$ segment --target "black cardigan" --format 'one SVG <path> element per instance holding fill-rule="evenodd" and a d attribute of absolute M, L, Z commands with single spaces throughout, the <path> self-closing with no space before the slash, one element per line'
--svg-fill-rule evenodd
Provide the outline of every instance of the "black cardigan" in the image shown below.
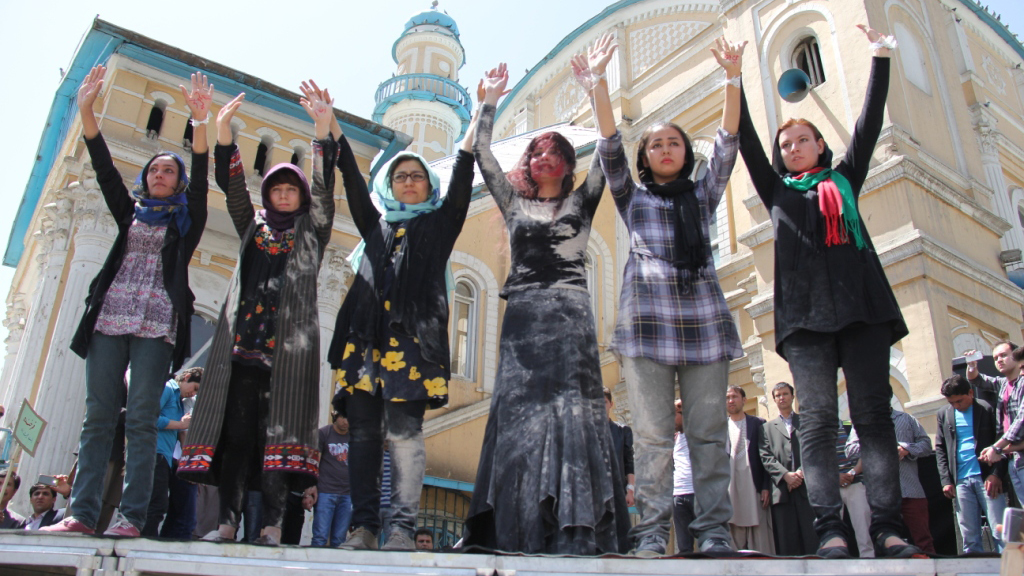
<path fill-rule="evenodd" d="M 770 212 L 774 233 L 774 311 L 777 353 L 785 357 L 781 343 L 798 329 L 832 334 L 853 323 L 890 324 L 892 333 L 890 345 L 909 333 L 866 228 L 863 213 L 860 221 L 866 247 L 859 251 L 853 242 L 825 248 L 822 235 L 808 232 L 823 229 L 815 188 L 804 193 L 788 188 L 767 158 L 751 119 L 744 95 L 741 99 L 740 151 L 758 195 Z M 889 84 L 890 58 L 874 57 L 866 99 L 844 159 L 834 169 L 849 180 L 859 206 L 859 194 L 867 175 L 872 154 L 882 127 L 885 103 Z M 827 149 L 819 166 L 832 158 Z"/>
<path fill-rule="evenodd" d="M 198 154 L 193 152 L 190 173 L 190 182 L 186 190 L 191 225 L 188 232 L 182 238 L 174 220 L 168 225 L 161 252 L 164 287 L 174 310 L 177 323 L 172 371 L 177 371 L 191 353 L 191 320 L 194 310 L 194 296 L 189 286 L 188 268 L 193 254 L 202 236 L 207 221 L 208 173 L 208 153 Z M 99 186 L 109 209 L 118 227 L 118 233 L 107 259 L 89 287 L 85 311 L 69 348 L 81 357 L 86 358 L 90 341 L 107 292 L 121 266 L 126 248 L 128 232 L 134 219 L 135 203 L 113 162 L 103 136 L 99 134 L 93 139 L 85 139 Z"/>
<path fill-rule="evenodd" d="M 395 261 L 395 278 L 389 295 L 378 294 L 378 285 L 389 262 L 396 228 L 384 220 L 373 204 L 346 137 L 339 138 L 339 164 L 352 217 L 366 245 L 363 259 L 349 292 L 339 312 L 328 357 L 333 368 L 340 366 L 346 342 L 353 333 L 366 342 L 375 341 L 384 299 L 390 300 L 390 322 L 393 330 L 419 339 L 422 358 L 444 367 L 447 376 L 450 371 L 450 352 L 448 336 L 448 306 L 445 272 L 447 263 L 466 218 L 472 193 L 473 155 L 462 150 L 458 152 L 446 199 L 437 210 L 406 221 L 406 233 Z"/>

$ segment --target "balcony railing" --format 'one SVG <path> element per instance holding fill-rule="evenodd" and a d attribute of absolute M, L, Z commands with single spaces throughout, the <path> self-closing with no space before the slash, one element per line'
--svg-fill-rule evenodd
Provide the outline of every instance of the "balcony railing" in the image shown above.
<path fill-rule="evenodd" d="M 379 104 L 384 101 L 406 93 L 427 92 L 449 100 L 468 110 L 472 107 L 469 94 L 461 85 L 449 79 L 429 74 L 407 74 L 394 77 L 380 84 L 375 94 L 375 103 Z"/>

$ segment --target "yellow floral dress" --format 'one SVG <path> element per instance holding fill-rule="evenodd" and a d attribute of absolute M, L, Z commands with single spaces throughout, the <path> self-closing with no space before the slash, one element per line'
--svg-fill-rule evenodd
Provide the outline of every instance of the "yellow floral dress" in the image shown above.
<path fill-rule="evenodd" d="M 342 395 L 353 394 L 357 389 L 376 395 L 379 389 L 383 399 L 396 402 L 425 401 L 430 409 L 438 408 L 447 404 L 448 384 L 445 367 L 425 361 L 421 356 L 418 338 L 395 331 L 390 324 L 390 300 L 384 296 L 380 323 L 377 330 L 377 342 L 365 342 L 354 334 L 347 341 L 343 354 L 340 368 L 335 370 L 335 381 Z M 392 259 L 384 273 L 381 293 L 390 295 L 394 277 L 394 257 L 400 251 L 405 232 L 405 223 L 393 223 L 396 228 L 392 253 Z"/>

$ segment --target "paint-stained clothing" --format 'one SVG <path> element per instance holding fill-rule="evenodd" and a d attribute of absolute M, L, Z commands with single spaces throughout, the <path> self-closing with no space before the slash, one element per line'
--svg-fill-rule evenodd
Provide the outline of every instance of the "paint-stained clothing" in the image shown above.
<path fill-rule="evenodd" d="M 598 154 L 618 211 L 629 231 L 630 251 L 626 261 L 617 323 L 611 348 L 628 357 L 644 357 L 666 365 L 706 364 L 743 357 L 743 353 L 737 330 L 717 277 L 710 244 L 709 226 L 724 192 L 737 157 L 739 138 L 719 128 L 706 175 L 693 187 L 700 209 L 707 264 L 703 273 L 687 281 L 673 263 L 678 260 L 675 237 L 672 199 L 657 196 L 632 179 L 619 131 L 610 138 L 598 140 Z"/>
<path fill-rule="evenodd" d="M 482 106 L 474 152 L 487 185 L 507 224 L 513 264 L 501 295 L 508 300 L 502 329 L 499 365 L 464 542 L 492 549 L 530 553 L 589 554 L 626 551 L 629 522 L 619 461 L 611 459 L 614 452 L 606 414 L 591 301 L 586 286 L 584 259 L 591 223 L 605 183 L 595 155 L 586 181 L 562 200 L 526 199 L 514 191 L 490 149 L 495 107 L 486 104 Z"/>
<path fill-rule="evenodd" d="M 287 281 L 281 282 L 276 321 L 276 342 L 270 374 L 269 397 L 262 471 L 285 472 L 291 474 L 290 489 L 301 489 L 316 484 L 320 457 L 318 449 L 317 424 L 319 405 L 320 357 L 317 282 L 320 264 L 331 235 L 334 216 L 334 167 L 337 151 L 334 139 L 313 140 L 311 201 L 308 212 L 294 217 L 294 248 L 289 252 L 285 273 Z M 217 181 L 226 194 L 228 210 L 241 241 L 239 259 L 218 319 L 203 380 L 203 389 L 196 406 L 178 473 L 184 478 L 195 482 L 218 484 L 222 461 L 217 449 L 223 427 L 229 424 L 228 388 L 232 375 L 237 318 L 243 293 L 242 264 L 260 224 L 252 205 L 237 145 L 215 147 Z"/>

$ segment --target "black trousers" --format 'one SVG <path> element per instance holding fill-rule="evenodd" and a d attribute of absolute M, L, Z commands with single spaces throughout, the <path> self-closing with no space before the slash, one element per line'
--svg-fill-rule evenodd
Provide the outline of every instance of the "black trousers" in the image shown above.
<path fill-rule="evenodd" d="M 168 509 L 169 501 L 169 485 L 171 474 L 171 468 L 165 457 L 157 453 L 153 477 L 153 485 L 150 502 L 147 511 L 146 524 L 141 532 L 141 536 L 152 537 L 159 537 L 159 528 Z"/>
<path fill-rule="evenodd" d="M 269 400 L 270 370 L 233 363 L 226 405 L 230 411 L 225 419 L 217 449 L 222 455 L 219 490 L 220 496 L 220 524 L 238 528 L 246 493 L 251 488 L 260 487 L 262 494 L 262 523 L 264 527 L 281 527 L 284 507 L 287 494 L 284 472 L 263 472 L 263 463 Z"/>

